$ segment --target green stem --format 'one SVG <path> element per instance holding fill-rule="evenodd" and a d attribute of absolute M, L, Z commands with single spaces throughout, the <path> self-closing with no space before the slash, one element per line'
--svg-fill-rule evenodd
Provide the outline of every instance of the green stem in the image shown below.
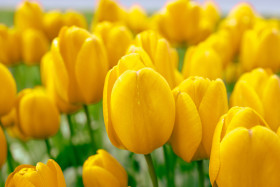
<path fill-rule="evenodd" d="M 54 159 L 52 155 L 51 154 L 51 148 L 50 143 L 48 139 L 43 140 L 45 141 L 46 149 L 47 149 L 47 153 L 50 159 Z"/>
<path fill-rule="evenodd" d="M 152 159 L 151 154 L 146 154 L 145 156 L 144 154 L 146 162 L 148 166 L 149 173 L 153 184 L 153 187 L 158 187 L 158 183 L 156 174 Z"/>
<path fill-rule="evenodd" d="M 169 147 L 167 146 L 169 145 L 164 145 L 163 148 L 165 160 L 166 170 L 167 181 L 168 187 L 175 187 L 174 172 L 174 165 L 175 165 L 174 163 L 175 161 L 172 153 Z"/>
<path fill-rule="evenodd" d="M 198 174 L 199 180 L 199 187 L 204 187 L 205 186 L 204 181 L 204 171 L 203 164 L 203 160 L 198 160 L 200 161 L 197 161 Z"/>
<path fill-rule="evenodd" d="M 91 122 L 88 106 L 86 105 L 82 106 L 84 107 L 85 115 L 86 113 L 87 122 L 88 134 L 89 132 L 92 148 L 94 154 L 95 154 L 97 150 L 94 139 L 92 132 L 91 123 Z"/>
<path fill-rule="evenodd" d="M 73 140 L 72 142 L 74 134 L 73 124 L 71 119 L 71 115 L 67 114 L 66 117 L 67 115 L 67 119 L 70 132 L 70 145 L 73 151 L 73 153 L 74 157 L 73 162 L 75 166 L 78 166 L 79 161 L 77 152 L 76 151 L 75 146 L 73 144 Z"/>

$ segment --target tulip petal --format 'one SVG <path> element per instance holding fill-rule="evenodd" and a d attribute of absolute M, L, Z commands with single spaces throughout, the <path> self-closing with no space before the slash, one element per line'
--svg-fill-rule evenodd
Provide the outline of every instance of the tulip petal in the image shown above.
<path fill-rule="evenodd" d="M 38 164 L 37 162 L 36 169 L 37 173 L 41 176 L 42 180 L 46 187 L 47 186 L 51 186 L 55 187 L 57 183 L 56 176 L 54 172 L 46 165 L 40 162 Z"/>
<path fill-rule="evenodd" d="M 1 125 L 0 127 L 0 151 L 1 149 L 0 158 L 0 169 L 1 167 L 4 163 L 5 163 L 7 155 L 7 143 L 5 137 L 5 135 L 3 131 Z"/>
<path fill-rule="evenodd" d="M 54 160 L 50 159 L 49 159 L 47 163 L 48 168 L 49 167 L 56 177 L 57 181 L 57 187 L 66 187 L 65 179 L 64 178 L 63 173 L 60 167 Z"/>

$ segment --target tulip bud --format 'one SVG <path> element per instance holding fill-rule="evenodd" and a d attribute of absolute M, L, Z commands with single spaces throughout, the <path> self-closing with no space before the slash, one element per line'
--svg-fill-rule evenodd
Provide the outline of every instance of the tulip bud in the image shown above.
<path fill-rule="evenodd" d="M 119 162 L 106 151 L 102 149 L 99 149 L 96 155 L 91 156 L 84 162 L 83 169 L 83 182 L 85 187 L 111 186 L 120 187 L 127 187 L 128 177 L 126 172 Z"/>
<path fill-rule="evenodd" d="M 76 26 L 82 28 L 87 29 L 88 27 L 86 19 L 82 14 L 73 10 L 68 10 L 64 15 L 64 22 L 65 26 Z"/>
<path fill-rule="evenodd" d="M 9 112 L 12 108 L 15 102 L 16 98 L 16 84 L 14 79 L 12 75 L 9 71 L 4 65 L 0 63 L 0 83 L 1 87 L 0 92 L 0 117 L 4 115 L 9 113 Z"/>
<path fill-rule="evenodd" d="M 211 79 L 211 80 L 219 78 L 222 78 L 223 66 L 220 56 L 210 47 L 205 46 L 203 43 L 196 47 L 192 47 L 187 50 L 185 55 L 183 68 L 182 73 L 185 78 L 189 77 L 190 76 L 200 76 Z"/>
<path fill-rule="evenodd" d="M 48 51 L 49 45 L 48 39 L 46 37 L 42 31 L 32 29 L 28 29 L 22 32 L 22 50 L 23 60 L 25 64 L 30 65 L 38 64 L 40 61 L 43 55 Z"/>
<path fill-rule="evenodd" d="M 5 187 L 9 187 L 30 186 L 43 186 L 62 187 L 66 187 L 66 185 L 64 177 L 60 167 L 54 160 L 50 159 L 49 159 L 46 165 L 40 162 L 38 162 L 36 166 L 28 165 L 21 165 L 16 168 L 8 177 L 6 182 Z"/>
<path fill-rule="evenodd" d="M 221 118 L 216 128 L 213 140 L 212 150 L 210 160 L 209 174 L 212 185 L 232 187 L 237 186 L 251 187 L 258 186 L 269 186 L 276 187 L 280 185 L 279 177 L 280 177 L 279 169 L 280 165 L 280 138 L 277 134 L 270 130 L 263 118 L 251 108 L 233 107 L 223 116 Z"/>
<path fill-rule="evenodd" d="M 4 163 L 5 163 L 7 155 L 7 143 L 5 137 L 5 135 L 3 131 L 1 125 L 0 128 L 0 151 L 1 149 L 0 156 L 0 169 Z"/>
<path fill-rule="evenodd" d="M 47 138 L 56 134 L 59 129 L 60 123 L 60 117 L 59 112 L 57 108 L 49 96 L 45 92 L 43 89 L 38 87 L 34 89 L 26 89 L 20 92 L 18 96 L 18 100 L 16 104 L 17 120 L 17 124 L 22 133 L 27 137 L 38 138 L 43 139 Z"/>
<path fill-rule="evenodd" d="M 135 153 L 144 154 L 150 153 L 155 149 L 160 147 L 167 142 L 171 134 L 174 125 L 175 111 L 174 100 L 169 86 L 165 79 L 161 75 L 150 68 L 145 68 L 145 67 L 139 54 L 130 54 L 123 57 L 115 67 L 108 72 L 105 82 L 103 98 L 103 107 L 104 119 L 107 132 L 112 144 L 119 148 L 123 148 Z"/>
<path fill-rule="evenodd" d="M 131 32 L 125 26 L 117 25 L 112 24 L 114 23 L 107 22 L 103 22 L 98 24 L 95 28 L 94 33 L 102 38 L 103 41 L 107 51 L 109 64 L 109 68 L 111 68 L 116 65 L 119 59 L 123 56 L 124 56 L 128 48 L 132 42 L 133 37 Z M 115 47 L 118 46 L 117 48 Z"/>
<path fill-rule="evenodd" d="M 64 27 L 60 32 L 58 37 L 53 41 L 51 50 L 54 62 L 55 82 L 58 94 L 62 99 L 70 103 L 81 104 L 86 104 L 97 103 L 102 97 L 103 86 L 106 73 L 108 69 L 108 64 L 106 52 L 103 44 L 101 40 L 84 29 L 73 26 L 71 27 Z"/>
<path fill-rule="evenodd" d="M 31 29 L 42 30 L 43 28 L 43 13 L 42 9 L 38 3 L 36 2 L 38 1 L 23 0 L 22 2 L 17 8 L 15 12 L 14 24 L 16 29 L 22 30 Z"/>
<path fill-rule="evenodd" d="M 133 5 L 128 11 L 128 15 L 126 17 L 126 23 L 129 28 L 135 33 L 138 33 L 148 29 L 149 27 L 149 20 L 147 15 L 145 11 L 141 6 L 137 5 Z"/>
<path fill-rule="evenodd" d="M 55 11 L 50 11 L 45 13 L 43 19 L 44 29 L 49 40 L 51 40 L 55 38 L 58 35 L 59 31 L 62 27 L 64 25 L 63 14 L 59 11 L 53 10 Z"/>
<path fill-rule="evenodd" d="M 235 86 L 231 96 L 230 101 L 231 106 L 247 106 L 252 108 L 262 115 L 269 125 L 273 131 L 276 131 L 280 125 L 280 116 L 278 115 L 280 111 L 280 80 L 277 75 L 273 75 L 271 71 L 259 68 L 252 71 L 248 73 L 243 74 L 237 82 Z"/>
<path fill-rule="evenodd" d="M 182 82 L 180 85 L 173 90 L 176 108 L 176 116 L 174 128 L 170 141 L 172 147 L 175 153 L 188 163 L 193 160 L 206 159 L 210 157 L 213 136 L 215 128 L 220 117 L 227 112 L 228 108 L 226 88 L 223 82 L 219 79 L 211 81 L 201 77 L 190 77 Z"/>

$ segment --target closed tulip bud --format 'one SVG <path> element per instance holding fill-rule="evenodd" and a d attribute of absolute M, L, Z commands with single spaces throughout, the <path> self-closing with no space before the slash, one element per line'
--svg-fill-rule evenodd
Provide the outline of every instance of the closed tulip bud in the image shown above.
<path fill-rule="evenodd" d="M 28 165 L 21 165 L 16 168 L 8 177 L 6 182 L 5 187 L 10 187 L 31 186 L 43 186 L 62 187 L 66 187 L 65 179 L 64 178 L 63 173 L 60 167 L 54 160 L 50 159 L 49 159 L 46 165 L 40 162 L 38 162 L 36 166 Z"/>
<path fill-rule="evenodd" d="M 4 163 L 5 163 L 7 155 L 7 143 L 5 137 L 5 135 L 3 131 L 1 125 L 0 128 L 0 151 L 1 149 L 0 156 L 0 169 Z"/>
<path fill-rule="evenodd" d="M 60 117 L 59 112 L 55 104 L 42 88 L 38 88 L 32 89 L 28 89 L 24 90 L 19 93 L 18 100 L 16 106 L 18 126 L 19 128 L 25 136 L 34 138 L 43 139 L 47 138 L 56 134 L 59 129 L 60 123 Z"/>
<path fill-rule="evenodd" d="M 262 115 L 269 125 L 272 130 L 276 131 L 280 125 L 280 116 L 278 115 L 280 111 L 280 80 L 278 76 L 271 73 L 271 71 L 259 68 L 252 71 L 248 73 L 243 74 L 237 82 L 230 98 L 230 102 L 231 106 L 245 106 L 250 107 L 257 111 L 258 113 Z"/>
<path fill-rule="evenodd" d="M 243 67 L 245 71 L 248 71 L 258 67 L 266 68 L 270 68 L 276 72 L 280 70 L 280 55 L 278 51 L 280 50 L 280 32 L 279 27 L 276 27 L 267 25 L 265 28 L 247 31 L 244 35 L 242 42 L 241 53 L 241 62 Z"/>
<path fill-rule="evenodd" d="M 223 116 L 222 116 L 217 125 L 214 136 L 210 161 L 209 174 L 212 185 L 217 186 L 224 186 L 231 187 L 240 186 L 244 187 L 267 186 L 276 187 L 280 185 L 279 177 L 280 177 L 279 169 L 280 165 L 280 138 L 277 134 L 270 130 L 263 118 L 251 108 L 233 107 Z"/>
<path fill-rule="evenodd" d="M 123 187 L 127 187 L 128 178 L 127 174 L 125 170 L 119 162 L 106 151 L 102 149 L 99 149 L 96 155 L 91 156 L 84 162 L 83 169 L 83 182 L 85 187 L 97 187 L 108 186 Z"/>
<path fill-rule="evenodd" d="M 54 63 L 53 58 L 51 52 L 49 52 L 44 55 L 40 64 L 41 76 L 42 84 L 45 86 L 46 90 L 47 93 L 56 104 L 60 112 L 63 113 L 70 114 L 75 112 L 81 108 L 81 105 L 74 105 L 69 103 L 65 101 L 59 96 L 57 92 L 57 88 L 55 86 L 55 81 L 54 76 L 55 78 L 54 71 Z"/>
<path fill-rule="evenodd" d="M 0 117 L 4 115 L 9 113 L 9 112 L 12 108 L 15 102 L 16 98 L 16 84 L 14 79 L 12 75 L 9 71 L 4 65 L 0 63 L 0 83 L 1 87 L 0 92 L 0 104 L 1 102 L 0 109 Z"/>
<path fill-rule="evenodd" d="M 133 5 L 128 11 L 126 18 L 126 23 L 129 28 L 135 33 L 138 33 L 148 29 L 150 26 L 149 20 L 147 15 L 145 11 L 141 6 L 137 5 Z"/>
<path fill-rule="evenodd" d="M 210 47 L 205 46 L 204 43 L 203 43 L 198 46 L 189 48 L 186 52 L 184 60 L 184 63 L 182 73 L 185 78 L 186 78 L 190 76 L 201 76 L 213 80 L 218 78 L 222 78 L 223 66 L 221 59 L 218 53 Z"/>
<path fill-rule="evenodd" d="M 117 64 L 119 59 L 123 56 L 124 56 L 129 46 L 131 45 L 133 38 L 132 34 L 127 27 L 121 25 L 117 25 L 109 22 L 104 22 L 97 24 L 97 25 L 94 30 L 94 33 L 102 38 L 103 41 L 108 55 L 109 67 L 110 68 L 111 68 Z M 117 48 L 115 47 L 118 46 Z"/>
<path fill-rule="evenodd" d="M 86 29 L 88 28 L 87 22 L 85 17 L 80 13 L 76 11 L 72 10 L 68 10 L 64 15 L 64 22 L 65 26 L 75 26 Z"/>
<path fill-rule="evenodd" d="M 103 86 L 108 67 L 107 55 L 102 41 L 96 36 L 91 34 L 84 29 L 73 26 L 71 27 L 64 27 L 60 32 L 58 37 L 52 43 L 51 51 L 54 62 L 55 82 L 58 94 L 62 99 L 70 103 L 81 104 L 86 104 L 97 103 L 102 97 Z"/>
<path fill-rule="evenodd" d="M 41 7 L 38 3 L 37 1 L 25 0 L 23 0 L 17 8 L 15 12 L 14 21 L 15 28 L 20 30 L 33 29 L 42 30 L 43 28 L 43 12 Z"/>
<path fill-rule="evenodd" d="M 195 160 L 205 159 L 209 159 L 211 151 L 213 134 L 220 117 L 227 112 L 228 108 L 226 87 L 223 82 L 219 79 L 211 81 L 208 79 L 200 77 L 190 77 L 182 82 L 180 85 L 173 90 L 176 108 L 176 116 L 174 128 L 170 141 L 172 147 L 175 153 L 183 159 L 188 162 Z"/>
<path fill-rule="evenodd" d="M 105 124 L 108 135 L 113 145 L 119 148 L 123 148 L 135 153 L 142 154 L 147 154 L 160 147 L 167 142 L 171 134 L 173 128 L 175 116 L 175 111 L 174 100 L 169 86 L 165 79 L 157 72 L 150 68 L 145 68 L 140 55 L 138 54 L 130 54 L 123 57 L 115 67 L 108 72 L 105 82 L 103 98 L 103 111 Z"/>
<path fill-rule="evenodd" d="M 135 39 L 135 45 L 141 47 L 147 53 L 153 64 L 155 68 L 154 69 L 158 72 L 166 79 L 172 89 L 176 86 L 175 74 L 175 70 L 178 69 L 174 67 L 177 62 L 173 62 L 177 59 L 174 56 L 174 49 L 171 48 L 167 40 L 161 37 L 157 32 L 150 30 L 138 34 Z"/>
<path fill-rule="evenodd" d="M 43 55 L 48 51 L 49 47 L 49 43 L 47 38 L 44 34 L 44 33 L 38 30 L 30 29 L 26 29 L 28 30 L 23 31 L 22 36 L 22 55 L 24 63 L 28 65 L 32 65 L 39 64 L 40 61 Z"/>
<path fill-rule="evenodd" d="M 214 1 L 208 0 L 209 1 L 205 1 L 203 5 L 203 18 L 210 22 L 211 23 L 215 24 L 219 21 L 220 17 L 220 15 L 219 10 L 217 5 Z"/>
<path fill-rule="evenodd" d="M 63 15 L 62 12 L 54 10 L 52 11 L 47 12 L 44 14 L 43 21 L 44 29 L 49 40 L 51 40 L 55 38 L 58 34 L 60 29 L 63 27 L 64 23 Z"/>

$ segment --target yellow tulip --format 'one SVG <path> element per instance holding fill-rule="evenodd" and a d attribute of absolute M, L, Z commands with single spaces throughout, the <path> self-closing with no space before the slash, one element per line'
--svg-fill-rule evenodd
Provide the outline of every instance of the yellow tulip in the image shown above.
<path fill-rule="evenodd" d="M 16 98 L 16 84 L 14 79 L 12 75 L 9 71 L 4 65 L 0 63 L 0 83 L 1 87 L 0 92 L 0 117 L 3 115 L 8 114 L 9 112 L 12 108 L 15 102 Z"/>
<path fill-rule="evenodd" d="M 14 29 L 9 28 L 6 26 L 2 24 L 0 24 L 0 47 L 1 45 L 0 54 L 0 62 L 4 63 L 6 65 L 13 65 L 21 61 L 21 39 L 19 31 Z"/>
<path fill-rule="evenodd" d="M 37 1 L 23 0 L 19 6 L 17 8 L 15 12 L 14 19 L 14 25 L 16 29 L 22 30 L 31 29 L 42 30 L 43 28 L 43 13 L 42 9 L 38 3 Z"/>
<path fill-rule="evenodd" d="M 123 56 L 124 56 L 126 52 L 128 47 L 131 45 L 133 38 L 132 34 L 127 27 L 121 25 L 117 25 L 109 22 L 104 22 L 97 24 L 97 25 L 94 30 L 94 33 L 102 38 L 103 41 L 107 51 L 109 64 L 109 68 L 111 68 L 117 64 L 119 59 Z"/>
<path fill-rule="evenodd" d="M 18 96 L 18 100 L 16 104 L 16 115 L 17 119 L 16 120 L 17 124 L 23 135 L 27 137 L 37 138 L 42 139 L 47 138 L 56 134 L 59 129 L 60 125 L 60 117 L 59 112 L 55 104 L 42 88 L 39 87 L 34 89 L 26 89 L 21 91 Z"/>
<path fill-rule="evenodd" d="M 223 79 L 224 79 L 226 83 L 235 83 L 242 74 L 243 72 L 242 73 L 242 68 L 240 63 L 236 63 L 232 62 L 228 64 L 225 68 L 223 74 Z"/>
<path fill-rule="evenodd" d="M 218 121 L 221 116 L 227 112 L 228 108 L 227 93 L 224 83 L 219 79 L 211 81 L 208 79 L 200 77 L 190 77 L 182 82 L 180 85 L 173 90 L 176 108 L 176 116 L 174 128 L 172 135 L 170 139 L 170 143 L 175 153 L 187 162 L 194 160 L 209 159 L 211 151 L 213 134 Z"/>
<path fill-rule="evenodd" d="M 280 50 L 280 28 L 275 26 L 271 26 L 268 22 L 267 25 L 262 28 L 255 29 L 247 31 L 244 35 L 242 42 L 241 51 L 241 62 L 243 67 L 245 71 L 249 71 L 255 68 L 259 67 L 266 68 L 270 68 L 276 72 L 280 71 L 280 55 L 278 51 Z"/>
<path fill-rule="evenodd" d="M 171 48 L 167 40 L 161 37 L 157 32 L 150 30 L 137 34 L 135 38 L 135 45 L 142 48 L 147 55 L 144 55 L 148 57 L 153 64 L 155 70 L 161 74 L 166 79 L 172 89 L 176 86 L 175 73 L 177 69 L 175 64 L 179 63 L 174 61 L 179 59 L 175 55 L 176 51 L 172 48 Z M 129 53 L 131 52 L 135 52 L 135 48 L 134 50 L 132 46 L 132 49 L 129 49 Z"/>
<path fill-rule="evenodd" d="M 275 75 L 270 71 L 259 68 L 252 71 L 248 73 L 243 74 L 237 82 L 235 86 L 231 96 L 230 101 L 231 106 L 247 106 L 252 108 L 262 115 L 269 125 L 272 130 L 276 131 L 280 125 L 280 118 L 279 114 L 280 110 L 280 78 L 276 75 Z"/>
<path fill-rule="evenodd" d="M 212 153 L 211 152 L 209 174 L 212 185 L 217 186 L 221 186 L 234 187 L 238 186 L 245 187 L 252 187 L 256 186 L 265 187 L 265 186 L 276 187 L 280 185 L 279 177 L 280 177 L 279 169 L 280 165 L 280 136 L 270 130 L 263 118 L 251 108 L 233 107 L 220 120 L 216 128 L 213 140 Z"/>
<path fill-rule="evenodd" d="M 126 24 L 134 33 L 138 33 L 143 31 L 149 29 L 150 25 L 148 17 L 145 11 L 141 6 L 137 5 L 133 5 L 128 11 L 127 13 L 126 20 Z"/>
<path fill-rule="evenodd" d="M 99 187 L 106 186 L 123 187 L 127 187 L 128 178 L 127 174 L 125 170 L 119 162 L 106 151 L 101 149 L 99 149 L 96 155 L 91 156 L 84 162 L 83 169 L 83 182 L 85 187 Z"/>
<path fill-rule="evenodd" d="M 64 23 L 63 15 L 62 12 L 55 10 L 47 12 L 44 14 L 43 21 L 44 29 L 49 40 L 51 40 L 55 38 L 58 34 L 60 29 L 63 27 Z"/>
<path fill-rule="evenodd" d="M 68 103 L 65 101 L 60 97 L 59 96 L 57 92 L 57 88 L 55 86 L 55 81 L 54 76 L 55 78 L 54 71 L 54 63 L 53 58 L 51 52 L 47 52 L 43 57 L 40 65 L 41 75 L 42 84 L 45 86 L 46 90 L 47 93 L 56 104 L 60 112 L 68 114 L 73 113 L 80 109 L 82 107 L 79 105 L 75 105 Z"/>
<path fill-rule="evenodd" d="M 40 162 L 38 162 L 36 166 L 28 165 L 21 165 L 19 166 L 9 175 L 5 184 L 5 187 L 19 187 L 23 186 L 38 187 L 48 186 L 53 187 L 66 187 L 66 185 L 64 177 L 60 167 L 54 160 L 49 159 L 46 165 Z"/>
<path fill-rule="evenodd" d="M 65 26 L 75 26 L 86 29 L 88 28 L 87 22 L 85 17 L 80 13 L 76 11 L 72 10 L 69 10 L 65 12 L 64 16 L 64 20 Z"/>
<path fill-rule="evenodd" d="M 201 44 L 195 47 L 191 47 L 186 51 L 182 72 L 183 76 L 186 78 L 190 76 L 200 76 L 211 79 L 211 80 L 219 78 L 222 78 L 223 66 L 220 55 L 214 50 L 210 47 L 205 46 L 204 43 Z"/>
<path fill-rule="evenodd" d="M 73 26 L 71 27 L 65 27 L 61 29 L 58 38 L 53 40 L 51 50 L 54 63 L 54 77 L 58 95 L 64 100 L 70 103 L 81 104 L 86 104 L 97 103 L 102 98 L 102 94 L 104 81 L 108 68 L 107 56 L 104 45 L 100 39 L 96 36 L 91 34 L 84 29 Z"/>
<path fill-rule="evenodd" d="M 175 116 L 175 109 L 174 100 L 169 86 L 165 79 L 161 75 L 150 68 L 145 68 L 143 60 L 139 54 L 130 54 L 123 57 L 115 67 L 108 72 L 105 82 L 103 98 L 103 111 L 105 124 L 108 135 L 113 145 L 119 148 L 123 148 L 135 153 L 144 154 L 150 153 L 155 149 L 160 147 L 167 142 L 171 134 L 173 128 Z"/>
<path fill-rule="evenodd" d="M 22 34 L 22 54 L 23 60 L 25 64 L 30 65 L 39 64 L 43 55 L 48 51 L 49 47 L 49 43 L 47 38 L 44 34 L 44 33 L 38 30 L 30 29 L 26 29 Z"/>
<path fill-rule="evenodd" d="M 7 155 L 7 143 L 5 137 L 5 135 L 3 131 L 1 125 L 0 128 L 0 151 L 1 149 L 0 156 L 0 169 L 4 163 L 5 163 Z"/>

